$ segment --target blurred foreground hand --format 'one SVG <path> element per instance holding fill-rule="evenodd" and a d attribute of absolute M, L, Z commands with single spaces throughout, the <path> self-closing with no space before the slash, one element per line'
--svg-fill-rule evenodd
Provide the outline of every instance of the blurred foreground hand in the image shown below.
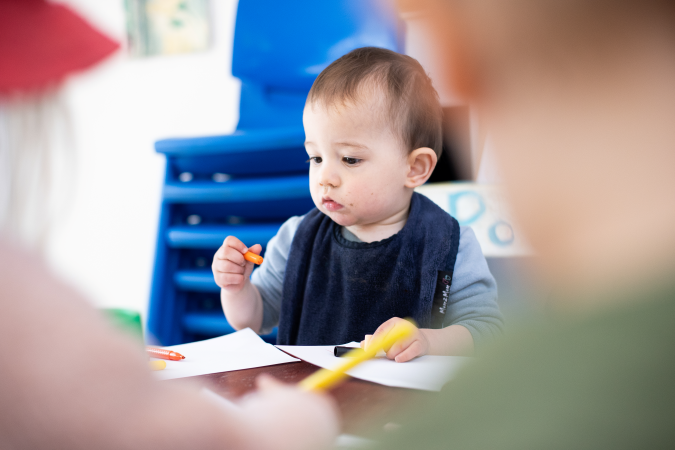
<path fill-rule="evenodd" d="M 325 394 L 302 391 L 293 385 L 284 384 L 268 375 L 261 375 L 256 381 L 258 389 L 255 393 L 245 397 L 240 404 L 246 418 L 245 423 L 255 425 L 251 432 L 259 435 L 258 443 L 262 443 L 261 449 L 273 448 L 280 450 L 294 450 L 331 448 L 340 430 L 340 421 L 337 408 L 332 398 Z"/>

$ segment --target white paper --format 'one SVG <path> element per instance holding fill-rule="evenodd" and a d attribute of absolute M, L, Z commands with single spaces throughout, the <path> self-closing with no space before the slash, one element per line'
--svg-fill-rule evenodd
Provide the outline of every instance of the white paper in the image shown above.
<path fill-rule="evenodd" d="M 166 361 L 167 365 L 165 370 L 153 372 L 158 378 L 163 380 L 253 368 L 273 365 L 298 361 L 299 360 L 280 351 L 272 345 L 265 342 L 252 329 L 247 328 L 234 333 L 207 340 L 167 347 L 163 347 L 181 353 L 186 359 L 179 361 Z"/>
<path fill-rule="evenodd" d="M 378 357 L 360 364 L 346 373 L 353 377 L 389 386 L 432 391 L 440 391 L 444 384 L 450 380 L 461 366 L 472 358 L 426 355 L 404 363 L 398 363 L 385 357 Z M 279 345 L 278 348 L 314 365 L 333 370 L 342 363 L 345 359 L 333 356 L 334 346 L 283 346 Z M 358 346 L 358 344 L 350 343 L 345 346 Z"/>

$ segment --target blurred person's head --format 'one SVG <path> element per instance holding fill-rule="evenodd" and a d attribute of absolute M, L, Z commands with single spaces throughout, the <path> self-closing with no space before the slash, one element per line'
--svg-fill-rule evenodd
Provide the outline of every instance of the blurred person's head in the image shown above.
<path fill-rule="evenodd" d="M 0 0 L 0 233 L 7 238 L 17 239 L 25 244 L 39 247 L 43 245 L 53 219 L 63 207 L 64 196 L 68 190 L 64 188 L 73 177 L 67 170 L 73 166 L 73 153 L 67 109 L 60 93 L 60 83 L 68 74 L 87 68 L 117 49 L 117 44 L 98 32 L 67 7 L 40 0 Z"/>
<path fill-rule="evenodd" d="M 571 0 L 561 1 L 527 0 L 429 0 L 423 3 L 424 17 L 433 32 L 436 56 L 443 58 L 448 81 L 453 89 L 477 107 L 480 119 L 492 137 L 498 160 L 514 209 L 531 243 L 542 257 L 544 272 L 552 283 L 576 293 L 634 288 L 669 276 L 675 261 L 675 59 L 675 3 L 669 0 Z"/>
<path fill-rule="evenodd" d="M 316 207 L 342 226 L 367 225 L 384 221 L 399 213 L 407 213 L 413 189 L 426 181 L 431 174 L 442 149 L 441 112 L 438 96 L 422 66 L 414 58 L 381 48 L 367 47 L 354 50 L 335 61 L 319 74 L 308 95 L 303 118 L 306 135 L 306 149 L 310 158 L 310 190 Z"/>

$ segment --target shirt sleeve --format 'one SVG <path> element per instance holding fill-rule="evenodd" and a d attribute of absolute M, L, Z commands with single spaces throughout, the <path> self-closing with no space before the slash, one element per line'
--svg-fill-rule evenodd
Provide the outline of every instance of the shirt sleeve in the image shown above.
<path fill-rule="evenodd" d="M 449 303 L 444 322 L 445 326 L 456 324 L 466 327 L 472 335 L 476 348 L 498 337 L 503 332 L 503 318 L 497 303 L 497 287 L 496 282 L 490 271 L 478 241 L 471 227 L 460 227 L 460 239 L 458 253 L 455 264 L 448 303 Z"/>
<path fill-rule="evenodd" d="M 287 220 L 280 228 L 277 234 L 268 242 L 263 263 L 252 273 L 251 281 L 259 290 L 263 304 L 263 320 L 259 334 L 269 334 L 274 327 L 278 325 L 280 309 L 283 296 L 283 286 L 287 260 L 293 239 L 298 227 L 304 216 L 294 216 Z"/>

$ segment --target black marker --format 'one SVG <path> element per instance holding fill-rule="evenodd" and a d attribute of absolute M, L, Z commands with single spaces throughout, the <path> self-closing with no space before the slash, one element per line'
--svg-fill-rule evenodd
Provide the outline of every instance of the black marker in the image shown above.
<path fill-rule="evenodd" d="M 353 347 L 337 346 L 335 346 L 334 349 L 334 356 L 338 357 L 342 357 L 346 355 L 348 353 L 353 350 L 361 350 L 362 352 L 362 349 Z"/>

